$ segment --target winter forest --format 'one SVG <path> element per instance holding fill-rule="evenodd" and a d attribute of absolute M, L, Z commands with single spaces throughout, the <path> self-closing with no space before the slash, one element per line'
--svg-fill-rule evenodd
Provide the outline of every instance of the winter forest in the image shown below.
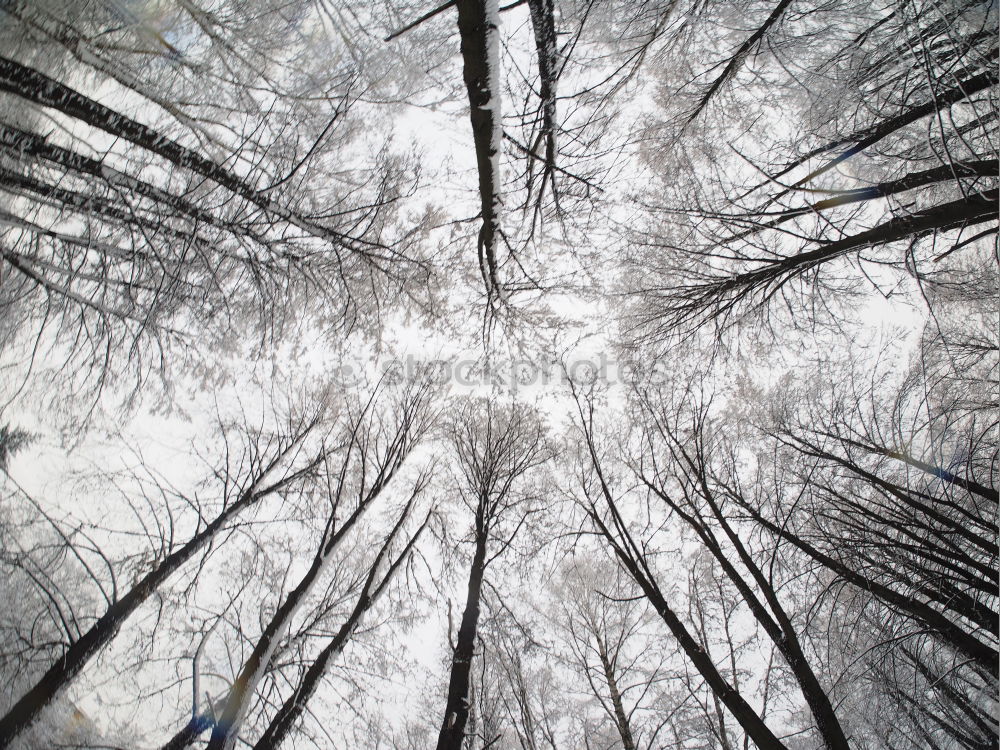
<path fill-rule="evenodd" d="M 1000 343 L 998 0 L 979 0 L 0 0 L 0 749 L 377 748 L 388 750 L 982 750 L 998 748 Z"/>

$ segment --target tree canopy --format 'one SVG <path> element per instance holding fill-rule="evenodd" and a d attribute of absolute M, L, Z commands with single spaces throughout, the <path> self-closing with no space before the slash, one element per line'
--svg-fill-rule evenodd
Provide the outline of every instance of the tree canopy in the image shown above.
<path fill-rule="evenodd" d="M 435 0 L 13 0 L 0 4 L 0 601 L 0 748 L 356 748 L 459 750 L 989 750 L 1000 735 L 998 519 L 1000 451 L 1000 87 L 996 0 Z"/>

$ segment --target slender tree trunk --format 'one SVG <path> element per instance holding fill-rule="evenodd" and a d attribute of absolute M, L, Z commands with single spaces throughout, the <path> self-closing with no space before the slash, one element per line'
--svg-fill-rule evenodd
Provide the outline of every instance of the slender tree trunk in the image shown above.
<path fill-rule="evenodd" d="M 73 679 L 86 665 L 116 634 L 122 625 L 157 589 L 164 581 L 176 571 L 223 528 L 224 524 L 260 497 L 249 491 L 179 549 L 168 556 L 108 609 L 80 638 L 73 642 L 65 652 L 25 694 L 14 704 L 0 721 L 0 748 L 6 748 Z"/>
<path fill-rule="evenodd" d="M 711 99 L 722 86 L 734 76 L 745 60 L 761 42 L 768 30 L 780 20 L 792 0 L 780 0 L 764 23 L 744 42 L 730 58 L 722 73 L 715 79 L 694 110 L 687 120 L 688 124 L 695 120 Z"/>
<path fill-rule="evenodd" d="M 818 177 L 854 155 L 876 144 L 891 134 L 930 115 L 991 87 L 998 82 L 998 74 L 991 68 L 972 77 L 958 82 L 954 87 L 937 91 L 932 98 L 899 114 L 857 131 L 846 137 L 825 144 L 804 154 L 772 177 L 772 181 L 783 176 L 809 159 L 848 143 L 853 143 L 847 150 L 795 183 L 794 187 L 799 187 Z M 784 189 L 777 194 L 774 199 L 788 193 L 791 189 Z"/>
<path fill-rule="evenodd" d="M 612 545 L 615 553 L 628 573 L 639 586 L 692 664 L 699 672 L 712 691 L 725 706 L 760 750 L 787 750 L 787 748 L 769 728 L 755 710 L 731 684 L 721 674 L 709 654 L 693 636 L 665 599 L 652 577 L 648 575 L 640 560 L 635 559 L 616 541 L 616 537 L 594 509 L 590 515 L 602 534 Z M 605 495 L 615 518 L 615 528 L 624 529 L 624 524 L 607 490 Z M 623 541 L 632 548 L 635 544 L 629 538 Z"/>
<path fill-rule="evenodd" d="M 363 248 L 364 243 L 307 219 L 289 210 L 234 173 L 196 152 L 157 132 L 148 126 L 119 113 L 39 72 L 7 58 L 0 57 L 0 89 L 42 106 L 53 108 L 107 133 L 124 139 L 174 164 L 207 178 L 315 237 L 329 241 L 337 246 L 363 253 L 372 247 Z"/>
<path fill-rule="evenodd" d="M 822 245 L 818 248 L 765 263 L 757 268 L 710 285 L 717 293 L 744 295 L 754 289 L 780 283 L 784 280 L 804 273 L 817 266 L 857 250 L 883 245 L 912 237 L 921 237 L 936 231 L 941 231 L 963 226 L 970 226 L 995 219 L 998 205 L 998 189 L 992 189 L 908 215 L 895 217 L 871 229 Z"/>
<path fill-rule="evenodd" d="M 716 500 L 701 463 L 688 455 L 682 444 L 678 442 L 676 448 L 694 472 L 700 491 L 717 522 L 732 544 L 740 560 L 764 598 L 763 603 L 722 549 L 716 537 L 696 509 L 689 510 L 681 505 L 654 483 L 644 477 L 642 481 L 695 531 L 705 547 L 714 557 L 764 630 L 780 652 L 793 674 L 816 722 L 824 743 L 829 750 L 849 750 L 849 743 L 827 693 L 819 681 L 803 651 L 797 634 L 771 583 L 764 575 L 736 532 L 729 523 Z"/>
<path fill-rule="evenodd" d="M 592 423 L 585 414 L 581 402 L 577 399 L 580 417 L 583 422 L 589 455 L 600 484 L 600 491 L 608 507 L 614 532 L 605 522 L 595 506 L 590 506 L 589 515 L 600 533 L 610 545 L 625 571 L 630 575 L 667 626 L 675 640 L 716 697 L 721 701 L 760 750 L 787 750 L 786 746 L 770 729 L 759 714 L 725 678 L 719 671 L 710 655 L 693 636 L 666 600 L 659 588 L 640 548 L 630 534 L 603 473 L 591 431 Z"/>
<path fill-rule="evenodd" d="M 545 163 L 548 170 L 555 169 L 556 142 L 555 138 L 556 122 L 556 89 L 558 74 L 558 43 L 555 22 L 554 0 L 528 0 L 529 12 L 536 44 L 537 63 L 539 75 L 539 96 L 541 100 L 542 124 L 539 136 L 545 143 Z M 541 189 L 544 190 L 544 180 Z"/>
<path fill-rule="evenodd" d="M 892 449 L 884 446 L 866 443 L 829 432 L 820 432 L 825 436 L 872 453 L 892 458 L 906 464 L 995 503 L 1000 503 L 1000 492 L 996 489 L 971 480 L 962 478 L 943 468 L 921 460 L 905 452 Z M 976 173 L 993 176 L 997 173 L 997 163 L 994 159 L 965 165 L 944 166 L 932 171 L 937 172 L 949 170 L 961 176 L 967 171 L 975 168 Z"/>
<path fill-rule="evenodd" d="M 999 653 L 996 648 L 984 643 L 948 618 L 942 613 L 927 604 L 879 583 L 861 574 L 816 548 L 784 526 L 778 525 L 765 518 L 748 504 L 742 504 L 755 520 L 776 535 L 788 541 L 814 560 L 857 587 L 870 592 L 873 596 L 913 617 L 933 630 L 947 643 L 995 676 Z"/>
<path fill-rule="evenodd" d="M 741 561 L 759 588 L 773 616 L 773 620 L 729 563 L 718 544 L 713 541 L 717 559 L 723 562 L 731 579 L 737 586 L 791 669 L 814 718 L 825 745 L 831 750 L 849 750 L 850 745 L 827 692 L 818 679 L 803 650 L 797 633 L 772 584 L 760 569 L 742 540 L 729 523 L 717 502 L 703 471 L 698 476 L 703 493 L 715 517 L 735 549 Z"/>
<path fill-rule="evenodd" d="M 57 165 L 80 176 L 96 178 L 114 188 L 137 195 L 161 206 L 168 216 L 183 216 L 200 223 L 223 229 L 237 235 L 252 236 L 251 232 L 242 227 L 226 222 L 183 198 L 172 194 L 153 185 L 116 170 L 99 161 L 50 143 L 43 137 L 17 129 L 8 125 L 0 124 L 0 147 L 19 158 L 30 157 Z M 47 192 L 56 189 L 46 185 L 38 188 Z M 75 206 L 79 201 L 74 201 L 70 204 Z M 29 179 L 21 176 L 21 180 Z M 37 189 L 33 186 L 27 189 Z"/>
<path fill-rule="evenodd" d="M 958 178 L 967 177 L 993 177 L 997 171 L 996 160 L 974 160 L 966 163 L 951 163 L 935 168 L 912 173 L 895 180 L 881 182 L 873 186 L 846 191 L 836 197 L 825 199 L 797 208 L 789 209 L 773 220 L 747 230 L 727 239 L 729 241 L 748 237 L 765 229 L 777 227 L 793 218 L 856 203 L 883 198 L 931 184 L 954 181 Z M 744 214 L 731 217 L 737 219 L 746 219 L 755 214 Z"/>
<path fill-rule="evenodd" d="M 193 718 L 166 743 L 161 748 L 161 750 L 183 750 L 195 742 L 199 735 L 212 726 L 213 722 L 209 716 L 202 715 Z"/>
<path fill-rule="evenodd" d="M 487 534 L 481 523 L 477 523 L 476 547 L 469 575 L 467 598 L 453 656 L 445 713 L 437 744 L 437 750 L 461 750 L 465 736 L 465 731 L 470 709 L 469 697 L 471 669 L 480 609 L 480 600 L 485 568 L 487 545 Z"/>
<path fill-rule="evenodd" d="M 309 567 L 298 583 L 281 604 L 262 633 L 229 692 L 222 714 L 213 731 L 206 750 L 231 750 L 237 745 L 242 724 L 257 686 L 269 666 L 274 653 L 292 619 L 303 603 L 322 573 L 333 552 L 377 497 L 396 469 L 393 469 L 369 491 L 365 498 L 340 527 L 327 538 L 322 540 Z"/>
<path fill-rule="evenodd" d="M 608 656 L 606 645 L 601 637 L 597 634 L 598 654 L 608 687 L 615 716 L 615 722 L 625 750 L 635 750 L 635 743 L 632 735 L 628 717 L 624 709 L 618 683 Z"/>
<path fill-rule="evenodd" d="M 430 515 L 411 538 L 376 587 L 375 583 L 378 567 L 397 533 L 408 516 L 411 505 L 407 506 L 376 558 L 354 608 L 333 638 L 312 663 L 290 696 L 282 705 L 267 727 L 264 733 L 254 746 L 254 750 L 277 750 L 304 711 L 308 702 L 315 692 L 330 662 L 342 652 L 364 615 L 382 593 L 425 529 L 429 520 Z"/>
<path fill-rule="evenodd" d="M 947 675 L 941 675 L 936 673 L 914 653 L 904 646 L 902 651 L 915 668 L 932 688 L 946 699 L 970 721 L 974 724 L 984 737 L 992 738 L 992 746 L 996 747 L 998 730 L 997 722 L 970 701 L 968 696 L 961 691 L 954 688 L 950 683 Z"/>
<path fill-rule="evenodd" d="M 729 684 L 719 672 L 710 656 L 690 634 L 657 589 L 644 585 L 644 591 L 658 613 L 664 621 L 689 659 L 705 680 L 713 692 L 725 706 L 760 750 L 787 750 L 787 748 L 767 726 L 762 719 L 733 686 Z"/>
<path fill-rule="evenodd" d="M 238 741 L 242 723 L 258 684 L 269 666 L 273 654 L 293 617 L 318 578 L 329 556 L 322 549 L 317 552 L 310 567 L 291 593 L 286 598 L 268 624 L 233 684 L 221 716 L 213 729 L 207 750 L 232 750 Z"/>
<path fill-rule="evenodd" d="M 366 597 L 361 600 L 349 619 L 340 629 L 331 641 L 313 662 L 291 696 L 282 705 L 259 740 L 254 745 L 254 750 L 273 750 L 279 747 L 304 711 L 307 703 L 315 692 L 330 662 L 340 654 L 347 644 L 363 613 L 370 605 L 370 600 Z"/>

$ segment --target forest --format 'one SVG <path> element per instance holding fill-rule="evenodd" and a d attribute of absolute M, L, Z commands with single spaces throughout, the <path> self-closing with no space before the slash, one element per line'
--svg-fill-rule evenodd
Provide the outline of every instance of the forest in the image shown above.
<path fill-rule="evenodd" d="M 297 749 L 486 750 L 997 750 L 1000 731 L 1000 574 L 998 568 L 1000 445 L 999 0 L 2 0 L 0 4 L 0 750 Z"/>

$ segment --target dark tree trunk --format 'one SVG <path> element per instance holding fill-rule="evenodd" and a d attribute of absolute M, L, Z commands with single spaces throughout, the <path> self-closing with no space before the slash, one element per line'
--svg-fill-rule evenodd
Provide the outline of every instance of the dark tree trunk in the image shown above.
<path fill-rule="evenodd" d="M 288 210 L 237 175 L 211 160 L 144 125 L 101 104 L 38 71 L 6 58 L 0 56 L 0 89 L 42 106 L 53 108 L 98 129 L 126 140 L 174 164 L 207 178 L 249 201 L 260 208 L 301 229 L 311 235 L 354 250 L 361 250 L 357 241 L 329 228 L 317 224 Z"/>
<path fill-rule="evenodd" d="M 393 563 L 376 587 L 375 583 L 379 564 L 387 552 L 395 536 L 408 516 L 412 502 L 403 513 L 375 560 L 353 610 L 333 638 L 312 663 L 292 693 L 274 716 L 261 737 L 254 746 L 254 750 L 277 750 L 304 711 L 308 702 L 315 692 L 330 662 L 343 651 L 365 613 L 373 605 L 407 556 L 426 527 L 430 517 L 429 515 Z"/>
<path fill-rule="evenodd" d="M 759 588 L 773 617 L 764 606 L 725 555 L 712 534 L 693 518 L 684 517 L 693 526 L 739 591 L 754 615 L 780 652 L 791 670 L 809 707 L 825 745 L 830 750 L 849 750 L 849 743 L 828 695 L 812 668 L 803 650 L 796 631 L 770 582 L 764 575 L 723 513 L 708 485 L 706 477 L 701 475 L 700 480 L 704 496 L 714 516 L 733 545 L 741 561 Z"/>
<path fill-rule="evenodd" d="M 810 151 L 773 176 L 772 180 L 778 179 L 809 159 L 848 143 L 854 144 L 844 152 L 795 183 L 794 187 L 800 187 L 858 153 L 874 145 L 893 133 L 936 112 L 965 99 L 996 84 L 1000 80 L 995 70 L 991 69 L 961 81 L 954 87 L 937 91 L 932 98 L 897 115 L 886 119 Z M 779 192 L 775 197 L 786 194 L 790 190 L 786 189 Z"/>
<path fill-rule="evenodd" d="M 206 750 L 232 750 L 237 744 L 244 717 L 260 681 L 270 664 L 273 654 L 291 620 L 312 589 L 334 551 L 379 495 L 398 467 L 398 463 L 392 463 L 368 491 L 360 503 L 338 529 L 322 541 L 308 569 L 271 618 L 241 670 L 230 691 L 221 716 L 213 731 Z M 332 529 L 333 517 L 330 521 Z"/>
<path fill-rule="evenodd" d="M 696 668 L 711 690 L 725 706 L 760 750 L 787 750 L 787 748 L 767 726 L 763 720 L 737 690 L 721 674 L 711 657 L 690 632 L 670 606 L 640 559 L 635 558 L 620 545 L 616 536 L 593 508 L 591 516 L 601 533 L 611 544 L 617 557 L 664 622 L 692 665 Z M 605 494 L 615 520 L 615 526 L 625 534 L 625 526 L 607 490 Z M 623 540 L 631 549 L 634 545 L 630 537 Z"/>
<path fill-rule="evenodd" d="M 480 608 L 480 601 L 486 561 L 487 535 L 481 524 L 477 524 L 476 546 L 469 577 L 466 603 L 453 656 L 445 713 L 437 744 L 437 750 L 462 750 L 470 708 L 470 679 Z"/>
<path fill-rule="evenodd" d="M 884 198 L 921 187 L 946 182 L 952 182 L 960 178 L 994 177 L 997 172 L 997 160 L 975 160 L 965 163 L 951 163 L 938 167 L 908 174 L 898 179 L 881 182 L 873 186 L 844 191 L 837 196 L 781 212 L 777 218 L 728 238 L 727 242 L 747 237 L 763 230 L 776 227 L 794 218 L 860 202 Z M 748 221 L 759 214 L 753 213 L 721 217 L 727 219 L 731 218 L 739 222 Z"/>
<path fill-rule="evenodd" d="M 716 93 L 738 70 L 742 66 L 743 62 L 760 43 L 767 31 L 781 19 L 792 0 L 780 0 L 764 23 L 744 42 L 730 58 L 722 73 L 715 79 L 701 99 L 686 122 L 690 123 L 695 120 Z"/>
<path fill-rule="evenodd" d="M 921 237 L 939 231 L 969 226 L 996 219 L 998 203 L 998 189 L 993 189 L 980 194 L 975 194 L 909 215 L 895 217 L 871 229 L 823 245 L 817 248 L 763 264 L 757 268 L 706 285 L 703 295 L 710 304 L 712 298 L 727 297 L 742 298 L 757 290 L 763 291 L 780 286 L 790 279 L 825 263 L 854 251 L 886 244 L 909 238 Z"/>
<path fill-rule="evenodd" d="M 835 434 L 826 432 L 821 434 L 835 439 L 849 445 L 860 448 L 871 453 L 895 459 L 919 470 L 981 497 L 994 503 L 1000 503 L 1000 492 L 996 489 L 968 479 L 963 478 L 943 468 L 919 459 L 907 453 L 882 446 L 865 443 Z M 994 159 L 965 167 L 956 164 L 957 174 L 962 175 L 962 169 L 971 169 L 973 165 L 978 169 L 981 164 L 984 169 L 990 170 L 987 174 L 995 176 L 997 172 L 997 163 Z M 950 167 L 940 167 L 942 171 Z M 995 523 L 991 528 L 996 531 Z"/>
<path fill-rule="evenodd" d="M 844 580 L 868 592 L 885 603 L 923 623 L 950 645 L 989 673 L 995 674 L 999 655 L 997 649 L 984 643 L 928 604 L 875 581 L 821 551 L 794 533 L 784 525 L 779 525 L 765 518 L 748 504 L 742 504 L 755 520 L 774 534 L 788 541 L 815 561 L 838 575 Z"/>
<path fill-rule="evenodd" d="M 161 748 L 161 750 L 183 750 L 193 744 L 202 733 L 213 725 L 213 721 L 209 716 L 202 715 L 193 718 L 166 743 Z"/>
<path fill-rule="evenodd" d="M 221 530 L 226 522 L 258 499 L 258 495 L 245 493 L 239 500 L 224 511 L 212 522 L 180 548 L 168 556 L 108 609 L 80 638 L 73 642 L 65 652 L 25 694 L 14 704 L 0 721 L 0 748 L 6 748 L 72 680 L 105 645 L 112 640 L 122 625 L 157 589 L 169 577 Z"/>
<path fill-rule="evenodd" d="M 292 618 L 318 578 L 328 557 L 321 549 L 314 557 L 312 564 L 303 577 L 282 603 L 267 625 L 233 684 L 221 716 L 213 729 L 207 750 L 231 750 L 237 743 L 244 718 L 257 686 L 269 665 L 274 651 L 285 632 Z"/>
<path fill-rule="evenodd" d="M 547 170 L 553 170 L 555 166 L 556 90 L 558 74 L 557 34 L 555 26 L 554 0 L 528 0 L 529 11 L 536 45 L 537 62 L 539 73 L 539 96 L 541 100 L 542 124 L 540 136 L 545 145 L 545 162 Z M 541 190 L 544 190 L 544 177 Z"/>
<path fill-rule="evenodd" d="M 496 188 L 499 182 L 498 165 L 500 141 L 496 136 L 500 129 L 500 92 L 492 89 L 499 79 L 499 71 L 490 69 L 490 54 L 491 36 L 498 35 L 498 30 L 491 24 L 487 8 L 492 5 L 496 10 L 496 0 L 458 0 L 457 5 L 464 79 L 469 97 L 471 122 L 478 170 L 482 223 L 478 243 L 481 271 L 488 290 L 492 297 L 500 288 L 496 250 L 499 233 L 499 218 L 498 211 L 500 196 Z"/>
<path fill-rule="evenodd" d="M 46 161 L 83 176 L 96 178 L 114 188 L 123 190 L 154 202 L 166 209 L 165 215 L 186 217 L 197 222 L 224 229 L 235 234 L 251 234 L 244 229 L 221 220 L 182 197 L 176 196 L 153 185 L 125 174 L 105 165 L 99 161 L 47 142 L 45 138 L 0 123 L 0 147 L 20 158 L 28 156 Z M 43 190 L 53 190 L 48 186 L 43 186 Z"/>

